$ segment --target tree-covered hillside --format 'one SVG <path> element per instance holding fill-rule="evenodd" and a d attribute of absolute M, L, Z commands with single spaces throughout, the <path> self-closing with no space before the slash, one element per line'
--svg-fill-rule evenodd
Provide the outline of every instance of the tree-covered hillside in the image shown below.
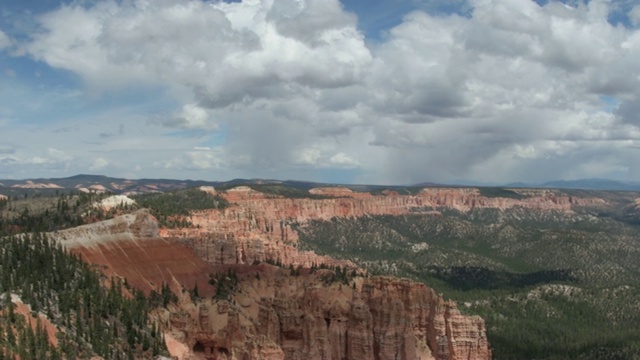
<path fill-rule="evenodd" d="M 190 210 L 225 207 L 227 201 L 195 189 L 188 189 L 168 193 L 143 195 L 136 198 L 138 204 L 117 206 L 107 211 L 94 205 L 111 194 L 61 193 L 45 196 L 41 194 L 11 197 L 0 202 L 0 359 L 87 359 L 96 355 L 109 359 L 144 359 L 167 354 L 161 327 L 149 317 L 149 312 L 157 307 L 164 307 L 177 299 L 166 285 L 158 292 L 152 291 L 149 297 L 126 284 L 126 279 L 108 278 L 91 266 L 48 239 L 44 232 L 64 229 L 113 217 L 121 213 L 147 206 L 165 226 L 184 225 Z M 56 339 L 49 339 L 39 319 L 42 315 L 58 329 Z M 14 301 L 18 298 L 32 310 L 27 316 L 17 313 Z M 38 318 L 36 326 L 28 317 Z"/>
<path fill-rule="evenodd" d="M 227 200 L 220 196 L 216 195 L 212 195 L 195 188 L 187 189 L 162 193 L 154 193 L 142 194 L 134 197 L 139 207 L 148 208 L 162 226 L 171 227 L 184 227 L 192 225 L 188 219 L 188 215 L 193 211 L 209 209 L 221 209 L 228 206 Z"/>
<path fill-rule="evenodd" d="M 0 236 L 28 232 L 41 232 L 52 231 L 81 225 L 88 221 L 87 213 L 91 213 L 97 216 L 93 221 L 108 217 L 107 214 L 92 208 L 94 203 L 108 196 L 107 194 L 81 193 L 72 193 L 63 192 L 44 197 L 41 193 L 20 196 L 16 196 L 0 202 Z"/>
<path fill-rule="evenodd" d="M 58 245 L 54 245 L 41 233 L 0 238 L 0 292 L 3 296 L 0 302 L 0 348 L 5 358 L 13 359 L 16 355 L 23 359 L 63 358 L 67 359 L 82 358 L 98 355 L 106 359 L 131 359 L 152 356 L 165 353 L 164 341 L 159 329 L 148 317 L 150 306 L 149 301 L 143 294 L 112 279 L 108 281 L 99 273 L 77 257 L 68 253 Z M 58 327 L 59 348 L 52 348 L 38 327 L 33 334 L 25 319 L 15 314 L 14 305 L 10 300 L 12 294 L 18 294 L 24 303 L 30 305 L 33 314 L 43 314 Z"/>

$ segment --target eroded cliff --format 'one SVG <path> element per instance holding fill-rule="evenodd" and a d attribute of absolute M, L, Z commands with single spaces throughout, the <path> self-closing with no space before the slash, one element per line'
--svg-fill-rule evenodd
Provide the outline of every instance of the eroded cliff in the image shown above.
<path fill-rule="evenodd" d="M 187 302 L 181 306 L 182 312 L 165 312 L 164 317 L 170 324 L 170 336 L 187 345 L 188 351 L 182 355 L 184 359 L 355 359 L 372 360 L 401 359 L 405 360 L 450 359 L 487 359 L 491 358 L 483 320 L 477 317 L 461 316 L 454 303 L 446 302 L 423 284 L 388 277 L 354 278 L 351 284 L 336 283 L 326 284 L 321 279 L 328 270 L 291 277 L 287 271 L 270 265 L 263 264 L 255 269 L 256 273 L 247 273 L 242 276 L 237 291 L 226 301 L 201 300 L 196 304 Z"/>
<path fill-rule="evenodd" d="M 461 316 L 453 303 L 446 302 L 423 284 L 389 277 L 365 277 L 351 271 L 349 276 L 337 279 L 336 270 L 303 268 L 295 270 L 262 263 L 256 265 L 236 264 L 230 266 L 216 266 L 202 260 L 180 242 L 158 237 L 158 223 L 145 210 L 110 220 L 50 234 L 52 238 L 83 257 L 88 262 L 100 265 L 99 269 L 109 275 L 123 277 L 132 285 L 144 290 L 157 289 L 163 283 L 169 283 L 180 298 L 178 303 L 153 313 L 165 331 L 167 344 L 173 355 L 181 359 L 403 359 L 489 359 L 490 353 L 482 318 Z M 219 296 L 219 290 L 208 282 L 210 273 L 223 273 L 230 269 L 237 277 L 237 282 L 227 296 Z M 199 297 L 194 301 L 189 291 L 198 284 Z"/>

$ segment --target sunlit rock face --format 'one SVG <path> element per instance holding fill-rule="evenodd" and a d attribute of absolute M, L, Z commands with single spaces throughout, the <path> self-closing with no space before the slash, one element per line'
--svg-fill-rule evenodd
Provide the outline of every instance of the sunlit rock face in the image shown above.
<path fill-rule="evenodd" d="M 352 285 L 337 283 L 324 285 L 320 279 L 322 272 L 290 276 L 287 270 L 265 264 L 253 268 L 255 274 L 247 272 L 239 275 L 239 286 L 236 292 L 226 300 L 203 299 L 196 303 L 186 302 L 164 314 L 164 321 L 171 323 L 168 331 L 173 339 L 178 339 L 189 350 L 183 359 L 316 359 L 320 360 L 343 359 L 387 360 L 396 359 L 416 360 L 439 359 L 491 359 L 490 352 L 483 319 L 461 315 L 453 303 L 447 302 L 423 284 L 389 277 L 355 278 Z"/>

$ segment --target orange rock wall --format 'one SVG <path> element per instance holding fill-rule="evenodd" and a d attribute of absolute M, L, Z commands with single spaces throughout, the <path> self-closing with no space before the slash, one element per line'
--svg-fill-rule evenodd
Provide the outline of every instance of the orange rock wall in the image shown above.
<path fill-rule="evenodd" d="M 228 353 L 229 358 L 244 359 L 265 358 L 265 350 L 277 359 L 340 360 L 447 360 L 451 359 L 482 360 L 491 358 L 483 319 L 462 316 L 453 303 L 446 302 L 423 284 L 389 277 L 358 278 L 356 287 L 340 284 L 319 286 L 317 277 L 284 277 L 276 275 L 259 281 L 245 280 L 240 290 L 228 301 L 214 303 L 205 301 L 175 328 L 176 336 L 185 340 L 196 357 L 204 345 L 209 352 Z M 253 355 L 246 349 L 252 349 Z"/>

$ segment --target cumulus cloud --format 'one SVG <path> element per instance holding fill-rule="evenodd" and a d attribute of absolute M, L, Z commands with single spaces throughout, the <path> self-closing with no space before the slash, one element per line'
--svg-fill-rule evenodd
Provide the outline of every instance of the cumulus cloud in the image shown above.
<path fill-rule="evenodd" d="M 594 159 L 591 148 L 601 152 L 619 147 L 619 140 L 638 142 L 638 128 L 624 124 L 624 115 L 632 117 L 638 86 L 637 77 L 627 77 L 630 72 L 636 74 L 640 67 L 632 60 L 639 48 L 635 43 L 637 32 L 608 24 L 608 3 L 595 1 L 572 8 L 554 1 L 543 7 L 531 1 L 476 1 L 470 19 L 434 17 L 423 13 L 413 14 L 391 32 L 391 38 L 379 49 L 379 56 L 389 60 L 394 54 L 403 53 L 399 61 L 383 61 L 385 73 L 379 79 L 380 87 L 390 78 L 398 79 L 404 69 L 413 69 L 399 82 L 410 86 L 394 86 L 394 98 L 382 93 L 386 110 L 408 109 L 376 128 L 376 139 L 372 144 L 389 149 L 387 168 L 392 181 L 430 179 L 472 178 L 493 181 L 504 179 L 542 180 L 577 175 L 572 171 L 583 161 L 600 161 L 606 169 L 605 158 Z M 603 96 L 612 96 L 621 101 L 617 116 L 606 111 Z M 419 101 L 423 106 L 416 106 L 410 100 L 423 95 L 435 102 Z M 626 153 L 622 162 L 637 163 Z M 447 95 L 433 96 L 434 88 Z"/>
<path fill-rule="evenodd" d="M 274 1 L 247 1 L 240 3 L 212 3 L 197 1 L 163 1 L 151 2 L 139 0 L 120 4 L 106 2 L 87 8 L 76 5 L 69 5 L 41 17 L 42 32 L 34 36 L 34 41 L 26 45 L 26 50 L 35 57 L 55 66 L 76 72 L 92 83 L 102 85 L 119 84 L 133 80 L 172 82 L 191 87 L 212 107 L 219 107 L 243 100 L 271 95 L 290 94 L 303 86 L 333 87 L 351 83 L 358 79 L 361 68 L 371 60 L 369 54 L 351 16 L 345 15 L 337 1 L 310 0 L 303 2 L 282 0 Z"/>
<path fill-rule="evenodd" d="M 201 107 L 195 104 L 185 104 L 178 112 L 168 119 L 164 119 L 161 117 L 154 119 L 150 122 L 160 123 L 165 126 L 174 128 L 191 129 L 214 130 L 218 129 L 218 125 L 216 121 L 212 119 L 209 113 L 209 110 Z"/>
<path fill-rule="evenodd" d="M 636 5 L 630 10 L 629 14 L 629 18 L 632 24 L 636 26 L 640 25 L 640 5 Z"/>
<path fill-rule="evenodd" d="M 337 166 L 350 168 L 354 167 L 358 167 L 360 164 L 358 161 L 352 158 L 348 155 L 341 152 L 332 156 L 329 160 L 330 164 L 333 165 Z"/>
<path fill-rule="evenodd" d="M 362 182 L 400 182 L 443 181 L 464 178 L 486 181 L 538 180 L 587 176 L 614 176 L 630 178 L 640 174 L 640 161 L 634 152 L 640 145 L 640 118 L 640 31 L 608 22 L 613 9 L 611 2 L 600 0 L 564 3 L 552 1 L 543 6 L 531 0 L 470 0 L 468 16 L 432 14 L 419 10 L 409 14 L 377 42 L 367 42 L 357 25 L 357 15 L 346 12 L 337 0 L 247 0 L 232 3 L 179 0 L 137 1 L 99 2 L 92 6 L 66 5 L 39 18 L 40 31 L 19 46 L 31 57 L 80 75 L 94 91 L 110 91 L 133 85 L 163 87 L 179 105 L 150 122 L 174 128 L 217 132 L 224 141 L 214 146 L 193 141 L 189 149 L 152 162 L 156 168 L 201 170 L 238 171 L 259 176 L 274 170 L 279 178 L 301 176 L 313 169 L 359 169 Z M 637 5 L 626 16 L 637 25 Z"/>
<path fill-rule="evenodd" d="M 12 41 L 11 40 L 4 32 L 0 30 L 0 50 L 2 50 L 11 46 L 12 45 Z"/>
<path fill-rule="evenodd" d="M 295 161 L 298 165 L 309 166 L 319 168 L 353 168 L 358 167 L 361 163 L 344 153 L 340 152 L 335 154 L 331 154 L 330 149 L 323 150 L 319 148 L 316 147 L 312 148 L 305 148 L 298 151 L 295 157 Z"/>
<path fill-rule="evenodd" d="M 194 171 L 211 170 L 217 170 L 229 165 L 230 158 L 226 157 L 224 149 L 220 148 L 200 147 L 193 147 L 195 148 L 183 152 L 176 156 L 156 162 L 152 165 L 157 168 L 162 168 L 170 170 Z"/>
<path fill-rule="evenodd" d="M 103 158 L 98 158 L 94 160 L 89 167 L 90 170 L 93 171 L 101 170 L 105 168 L 109 165 L 109 161 Z"/>
<path fill-rule="evenodd" d="M 65 152 L 54 148 L 49 148 L 45 151 L 41 151 L 35 154 L 25 154 L 20 152 L 13 148 L 6 148 L 4 152 L 0 147 L 0 165 L 1 163 L 0 172 L 3 176 L 16 177 L 17 174 L 30 172 L 35 168 L 50 172 L 54 172 L 67 169 L 70 167 L 73 157 Z"/>

